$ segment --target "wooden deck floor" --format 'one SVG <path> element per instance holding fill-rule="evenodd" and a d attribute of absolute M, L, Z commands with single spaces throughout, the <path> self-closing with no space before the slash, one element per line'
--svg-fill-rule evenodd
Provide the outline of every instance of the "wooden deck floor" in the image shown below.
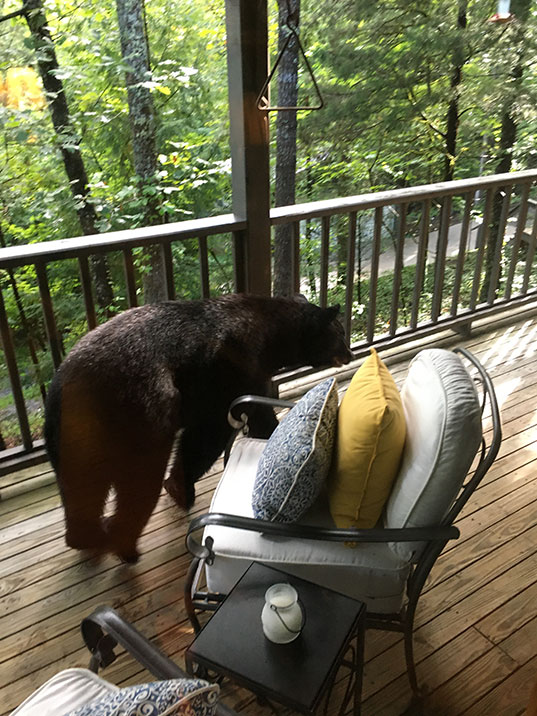
<path fill-rule="evenodd" d="M 504 433 L 500 456 L 460 518 L 461 538 L 449 546 L 438 561 L 419 606 L 415 639 L 419 678 L 428 693 L 424 713 L 439 716 L 517 715 L 524 712 L 537 669 L 537 317 L 527 316 L 474 335 L 471 339 L 454 341 L 471 349 L 491 372 L 501 402 Z M 37 489 L 0 501 L 0 716 L 8 713 L 36 687 L 62 667 L 88 665 L 79 632 L 79 620 L 99 604 L 112 605 L 179 663 L 183 664 L 183 651 L 193 637 L 182 604 L 183 582 L 189 559 L 184 546 L 185 528 L 190 517 L 207 510 L 221 463 L 197 485 L 197 501 L 189 516 L 181 515 L 164 493 L 141 541 L 142 557 L 137 565 L 126 566 L 109 556 L 96 563 L 65 547 L 63 539 L 63 516 L 58 493 L 46 464 L 12 476 L 12 495 L 17 492 L 22 481 L 33 478 Z M 403 714 L 411 695 L 406 681 L 402 643 L 396 635 L 369 631 L 366 640 L 367 661 L 364 674 L 363 713 L 367 716 Z M 123 656 L 103 674 L 115 683 L 136 683 L 148 675 Z M 246 714 L 269 714 L 246 692 L 226 686 L 225 701 Z M 398 382 L 403 379 L 407 363 L 383 354 Z"/>

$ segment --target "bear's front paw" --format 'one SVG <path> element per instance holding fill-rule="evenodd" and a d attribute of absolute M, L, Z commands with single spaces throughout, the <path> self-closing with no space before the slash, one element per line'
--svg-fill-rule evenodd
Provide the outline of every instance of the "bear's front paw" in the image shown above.
<path fill-rule="evenodd" d="M 134 543 L 133 545 L 133 537 L 122 534 L 119 529 L 117 521 L 114 516 L 106 516 L 101 518 L 102 529 L 108 535 L 108 541 L 107 550 L 115 554 L 123 562 L 129 564 L 134 564 L 139 561 L 140 555 Z"/>
<path fill-rule="evenodd" d="M 195 498 L 195 492 L 193 486 L 189 485 L 188 487 L 183 484 L 178 487 L 177 482 L 169 478 L 167 478 L 164 482 L 164 487 L 167 492 L 181 509 L 188 510 L 194 504 Z"/>
<path fill-rule="evenodd" d="M 134 564 L 138 562 L 140 557 L 140 553 L 135 549 L 131 551 L 124 551 L 120 550 L 116 552 L 117 556 L 119 557 L 121 561 L 127 564 Z"/>

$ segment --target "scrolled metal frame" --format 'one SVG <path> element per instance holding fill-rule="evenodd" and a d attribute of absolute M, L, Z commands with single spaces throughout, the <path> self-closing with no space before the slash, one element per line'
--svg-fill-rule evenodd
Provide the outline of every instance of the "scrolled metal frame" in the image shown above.
<path fill-rule="evenodd" d="M 482 416 L 487 402 L 490 406 L 492 425 L 492 436 L 487 444 L 484 435 L 476 468 L 464 484 L 446 516 L 437 526 L 417 528 L 383 529 L 329 529 L 295 524 L 277 523 L 220 513 L 206 513 L 196 518 L 190 523 L 186 537 L 187 548 L 194 557 L 189 570 L 185 587 L 185 608 L 196 633 L 201 627 L 197 614 L 201 611 L 214 611 L 226 596 L 221 594 L 199 591 L 198 586 L 204 564 L 211 564 L 215 555 L 213 539 L 209 537 L 203 543 L 194 535 L 208 525 L 225 526 L 272 535 L 318 540 L 345 542 L 426 542 L 409 575 L 406 587 L 407 601 L 402 610 L 395 614 L 368 613 L 366 619 L 367 627 L 403 633 L 408 677 L 414 695 L 419 698 L 419 690 L 414 659 L 413 642 L 413 627 L 417 604 L 426 580 L 438 557 L 449 540 L 459 538 L 459 530 L 453 523 L 496 458 L 501 442 L 502 434 L 499 407 L 492 382 L 485 369 L 476 357 L 464 348 L 455 348 L 454 351 L 464 357 L 476 371 L 482 390 L 481 410 Z M 245 396 L 236 400 L 230 409 L 233 416 L 242 415 L 247 406 L 258 402 L 254 396 Z M 260 402 L 281 407 L 292 407 L 293 403 L 262 398 Z"/>

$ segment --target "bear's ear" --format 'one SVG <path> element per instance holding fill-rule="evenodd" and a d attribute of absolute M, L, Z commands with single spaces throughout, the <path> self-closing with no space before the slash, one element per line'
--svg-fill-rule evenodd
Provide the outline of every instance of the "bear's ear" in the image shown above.
<path fill-rule="evenodd" d="M 327 320 L 327 323 L 331 323 L 332 321 L 336 319 L 340 312 L 340 306 L 341 305 L 337 304 L 336 305 L 329 307 L 325 309 L 325 316 Z"/>
<path fill-rule="evenodd" d="M 296 302 L 303 303 L 309 303 L 308 299 L 302 294 L 295 294 L 294 293 L 293 298 Z"/>

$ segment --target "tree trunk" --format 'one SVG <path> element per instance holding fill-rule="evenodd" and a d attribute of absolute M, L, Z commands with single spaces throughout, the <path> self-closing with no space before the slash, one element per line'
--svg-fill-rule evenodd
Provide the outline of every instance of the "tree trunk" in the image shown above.
<path fill-rule="evenodd" d="M 294 204 L 295 200 L 296 174 L 296 152 L 297 122 L 296 111 L 291 110 L 277 112 L 276 129 L 276 162 L 275 185 L 275 206 Z M 293 294 L 293 226 L 289 224 L 275 227 L 274 260 L 274 276 L 273 291 L 275 295 L 289 296 Z M 298 59 L 299 51 L 298 44 L 293 36 L 279 64 L 278 83 L 278 105 L 283 106 L 296 106 L 298 97 Z M 298 29 L 300 8 L 300 0 L 278 0 L 279 10 L 279 51 L 284 46 L 288 33 L 285 24 L 290 11 L 292 25 Z"/>
<path fill-rule="evenodd" d="M 497 161 L 494 173 L 498 174 L 510 172 L 512 165 L 512 155 L 516 140 L 518 128 L 517 121 L 517 103 L 523 82 L 525 43 L 525 24 L 529 16 L 531 0 L 515 0 L 511 9 L 515 17 L 511 47 L 511 51 L 515 57 L 513 68 L 506 83 L 507 90 L 501 117 L 501 131 L 497 154 Z M 502 192 L 497 191 L 493 201 L 491 227 L 485 257 L 485 274 L 480 292 L 480 301 L 485 302 L 488 297 L 497 245 L 498 241 L 503 241 L 503 236 L 498 236 L 503 200 Z M 494 289 L 496 296 L 501 276 L 501 270 L 498 274 L 498 282 Z"/>
<path fill-rule="evenodd" d="M 446 138 L 444 168 L 444 182 L 453 180 L 455 167 L 457 138 L 460 118 L 459 111 L 460 89 L 462 82 L 462 70 L 466 61 L 465 55 L 464 32 L 467 26 L 467 0 L 459 0 L 458 6 L 457 29 L 457 36 L 452 56 L 452 70 L 450 84 L 450 100 L 446 120 Z"/>
<path fill-rule="evenodd" d="M 48 29 L 47 22 L 42 0 L 27 0 L 23 7 L 23 13 L 32 36 L 40 75 L 42 81 L 54 128 L 59 141 L 59 146 L 72 194 L 76 202 L 76 210 L 83 233 L 87 235 L 99 233 L 95 208 L 91 202 L 87 175 L 79 146 L 79 142 L 70 118 L 69 108 L 61 79 L 57 78 L 59 67 L 52 38 Z M 98 304 L 102 308 L 109 308 L 113 299 L 113 292 L 106 259 L 103 255 L 93 255 L 91 260 Z"/>
<path fill-rule="evenodd" d="M 161 222 L 156 176 L 157 170 L 157 160 L 155 126 L 155 109 L 150 89 L 143 84 L 151 80 L 150 58 L 144 18 L 143 0 L 116 0 L 117 13 L 123 60 L 128 67 L 126 74 L 129 112 L 132 140 L 134 168 L 140 185 L 139 189 L 144 202 L 144 225 L 155 225 Z M 144 303 L 152 303 L 166 298 L 165 270 L 162 248 L 158 245 L 150 248 L 146 254 L 149 264 L 149 271 L 144 274 Z"/>

